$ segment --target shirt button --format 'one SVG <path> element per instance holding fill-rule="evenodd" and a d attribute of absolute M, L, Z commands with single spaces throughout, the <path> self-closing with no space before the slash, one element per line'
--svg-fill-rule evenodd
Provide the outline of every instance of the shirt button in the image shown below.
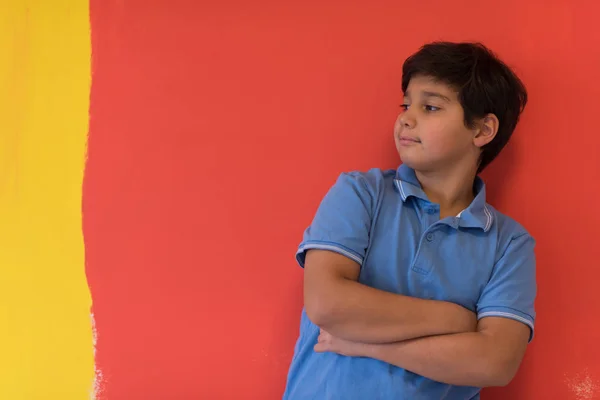
<path fill-rule="evenodd" d="M 427 208 L 427 213 L 432 215 L 436 213 L 438 211 L 434 208 L 429 208 L 428 210 Z"/>
<path fill-rule="evenodd" d="M 430 242 L 432 242 L 434 238 L 434 234 L 432 233 L 428 233 L 426 236 L 426 240 Z"/>

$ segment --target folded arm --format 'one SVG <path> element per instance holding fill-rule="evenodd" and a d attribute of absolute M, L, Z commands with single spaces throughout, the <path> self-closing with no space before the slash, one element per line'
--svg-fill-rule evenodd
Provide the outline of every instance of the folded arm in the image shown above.
<path fill-rule="evenodd" d="M 333 252 L 322 250 L 309 250 L 306 256 L 304 280 L 304 293 L 305 309 L 310 320 L 323 329 L 340 338 L 363 343 L 389 343 L 427 336 L 475 331 L 476 319 L 474 314 L 461 306 L 448 302 L 421 299 L 399 295 L 368 287 L 357 282 L 360 269 L 359 264 L 344 256 Z"/>
<path fill-rule="evenodd" d="M 483 387 L 507 385 L 516 374 L 525 352 L 531 328 L 521 322 L 499 317 L 490 317 L 480 320 L 477 332 L 462 333 L 429 337 L 389 344 L 367 344 L 348 341 L 334 336 L 323 331 L 314 350 L 318 352 L 332 352 L 349 356 L 374 358 L 402 368 L 433 380 L 453 385 Z"/>

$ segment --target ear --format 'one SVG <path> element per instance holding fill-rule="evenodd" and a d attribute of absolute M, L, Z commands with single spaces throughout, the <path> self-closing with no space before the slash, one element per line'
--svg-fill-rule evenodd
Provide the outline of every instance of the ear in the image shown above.
<path fill-rule="evenodd" d="M 488 114 L 479 121 L 477 130 L 473 140 L 474 145 L 480 148 L 491 142 L 497 134 L 499 125 L 499 121 L 495 114 Z"/>

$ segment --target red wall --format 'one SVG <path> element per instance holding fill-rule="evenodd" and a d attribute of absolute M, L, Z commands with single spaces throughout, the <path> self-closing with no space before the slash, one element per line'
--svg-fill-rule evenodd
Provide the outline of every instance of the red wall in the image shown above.
<path fill-rule="evenodd" d="M 537 333 L 518 376 L 508 388 L 486 391 L 484 399 L 591 399 L 600 397 L 600 303 L 596 284 L 600 277 L 599 212 L 600 182 L 598 116 L 600 89 L 600 35 L 596 20 L 600 7 L 591 1 L 555 0 L 542 3 L 506 0 L 494 7 L 479 1 L 384 2 L 368 0 L 296 3 L 271 1 L 91 0 L 93 51 L 93 84 L 91 97 L 89 155 L 84 188 L 84 225 L 88 272 L 98 332 L 97 363 L 104 375 L 103 399 L 207 399 L 264 400 L 280 398 L 297 333 L 301 301 L 302 272 L 294 260 L 295 249 L 322 196 L 341 171 L 398 165 L 391 134 L 400 99 L 401 62 L 424 42 L 435 39 L 484 41 L 516 68 L 530 90 L 530 103 L 510 147 L 486 172 L 492 203 L 522 222 L 538 239 L 539 283 Z"/>

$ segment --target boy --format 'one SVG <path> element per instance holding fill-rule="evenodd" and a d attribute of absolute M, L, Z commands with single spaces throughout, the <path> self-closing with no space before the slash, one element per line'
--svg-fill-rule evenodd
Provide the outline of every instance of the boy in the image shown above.
<path fill-rule="evenodd" d="M 479 399 L 480 387 L 507 385 L 516 373 L 533 332 L 536 289 L 534 240 L 521 225 L 486 204 L 485 185 L 477 175 L 501 152 L 514 130 L 527 101 L 526 89 L 510 69 L 481 44 L 441 42 L 426 45 L 404 62 L 402 81 L 404 103 L 394 128 L 394 140 L 403 164 L 395 171 L 374 170 L 342 174 L 323 200 L 300 245 L 296 258 L 304 270 L 304 307 L 299 335 L 289 373 L 284 399 L 339 399 L 343 400 L 434 399 L 462 400 Z"/>

